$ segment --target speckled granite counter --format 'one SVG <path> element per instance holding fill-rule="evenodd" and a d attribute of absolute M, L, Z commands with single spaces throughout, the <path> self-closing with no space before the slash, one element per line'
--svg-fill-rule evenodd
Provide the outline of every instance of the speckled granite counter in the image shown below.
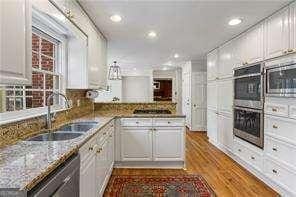
<path fill-rule="evenodd" d="M 94 135 L 105 125 L 115 118 L 127 117 L 127 118 L 131 117 L 164 118 L 183 118 L 186 116 L 174 114 L 164 114 L 134 115 L 123 113 L 120 114 L 95 112 L 97 113 L 92 113 L 82 118 L 77 119 L 70 122 L 81 121 L 99 121 L 98 125 L 80 137 L 71 140 L 63 141 L 48 141 L 44 142 L 30 141 L 21 141 L 13 145 L 0 149 L 0 190 L 4 188 L 9 188 L 17 190 L 23 190 L 27 191 L 31 189 L 57 167 L 73 154 L 79 151 L 77 150 Z"/>

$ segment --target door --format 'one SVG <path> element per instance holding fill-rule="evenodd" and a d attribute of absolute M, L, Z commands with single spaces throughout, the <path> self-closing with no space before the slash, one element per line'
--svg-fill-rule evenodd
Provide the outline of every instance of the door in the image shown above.
<path fill-rule="evenodd" d="M 288 21 L 289 13 L 289 8 L 286 8 L 268 18 L 266 22 L 266 36 L 265 34 L 266 40 L 266 44 L 265 53 L 266 59 L 268 59 L 283 55 L 287 52 L 286 51 L 289 47 L 289 25 Z"/>
<path fill-rule="evenodd" d="M 207 79 L 208 81 L 212 80 L 216 80 L 218 76 L 217 77 L 218 73 L 218 49 L 213 50 L 211 53 L 210 52 L 207 56 Z"/>
<path fill-rule="evenodd" d="M 233 121 L 232 114 L 219 114 L 218 117 L 219 138 L 219 143 L 221 144 L 229 150 L 232 150 L 233 146 Z"/>
<path fill-rule="evenodd" d="M 96 193 L 98 194 L 102 194 L 103 186 L 109 169 L 108 160 L 108 142 L 106 139 L 105 142 L 97 149 L 96 154 L 95 170 L 96 170 L 95 174 L 96 182 Z M 99 196 L 101 195 L 96 195 Z"/>
<path fill-rule="evenodd" d="M 167 128 L 163 127 L 157 127 L 153 132 L 153 160 L 156 161 L 183 161 L 184 159 L 184 149 L 183 145 L 184 137 L 184 128 L 182 127 L 173 127 Z"/>
<path fill-rule="evenodd" d="M 210 142 L 217 143 L 218 139 L 218 130 L 217 132 L 218 126 L 218 121 L 217 112 L 209 109 L 207 111 L 207 135 L 210 141 Z"/>
<path fill-rule="evenodd" d="M 144 128 L 136 127 L 134 128 L 123 128 L 121 134 L 121 153 L 122 161 L 152 161 L 152 129 L 148 128 Z"/>
<path fill-rule="evenodd" d="M 81 165 L 80 176 L 80 197 L 95 197 L 97 196 L 96 189 L 97 188 L 96 181 L 96 177 L 97 173 L 96 172 L 96 156 L 94 155 L 92 155 L 87 161 L 83 162 L 83 165 Z"/>
<path fill-rule="evenodd" d="M 32 50 L 32 15 L 31 4 L 30 0 L 19 0 L 9 1 L 5 0 L 0 2 L 0 14 L 1 34 L 0 47 L 1 45 L 0 54 L 0 83 L 3 84 L 14 85 L 19 84 L 23 85 L 31 83 L 32 71 L 31 72 Z"/>
<path fill-rule="evenodd" d="M 246 47 L 246 63 L 250 64 L 256 62 L 262 61 L 263 59 L 263 24 L 260 24 L 256 26 L 249 31 L 247 32 L 246 37 L 247 44 Z"/>

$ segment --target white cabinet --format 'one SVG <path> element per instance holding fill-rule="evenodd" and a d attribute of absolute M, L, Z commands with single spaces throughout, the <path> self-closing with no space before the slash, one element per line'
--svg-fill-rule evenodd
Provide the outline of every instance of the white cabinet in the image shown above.
<path fill-rule="evenodd" d="M 210 109 L 217 110 L 218 108 L 218 87 L 217 87 L 218 85 L 216 81 L 212 81 L 214 82 L 209 82 L 207 85 L 207 108 Z"/>
<path fill-rule="evenodd" d="M 104 141 L 104 142 L 96 151 L 96 171 L 95 175 L 96 179 L 96 193 L 100 195 L 101 197 L 104 191 L 104 183 L 107 177 L 108 169 L 109 171 L 108 153 L 109 152 L 108 148 L 108 139 Z"/>
<path fill-rule="evenodd" d="M 290 4 L 290 48 L 293 49 L 293 52 L 296 52 L 296 2 L 292 2 L 294 3 Z"/>
<path fill-rule="evenodd" d="M 207 79 L 208 81 L 212 80 L 216 80 L 218 76 L 218 49 L 216 49 L 214 50 L 207 55 Z"/>
<path fill-rule="evenodd" d="M 267 19 L 265 29 L 266 27 L 265 38 L 265 58 L 268 59 L 272 58 L 286 54 L 288 49 L 289 49 L 289 8 L 287 7 L 278 12 Z"/>
<path fill-rule="evenodd" d="M 9 85 L 22 84 L 22 85 L 31 83 L 32 71 L 31 73 L 32 65 L 31 63 L 32 59 L 32 51 L 31 47 L 32 43 L 31 39 L 32 35 L 32 15 L 31 4 L 30 0 L 19 0 L 9 1 L 0 1 L 0 26 L 1 30 L 0 51 L 0 84 L 7 84 Z"/>
<path fill-rule="evenodd" d="M 224 80 L 219 80 L 217 83 L 217 87 L 218 93 L 217 97 L 218 105 L 218 111 L 221 112 L 227 112 L 231 113 L 232 112 L 233 100 L 233 80 L 231 79 L 222 79 Z M 213 98 L 209 100 L 214 100 Z M 213 101 L 212 101 L 213 103 L 215 102 Z"/>
<path fill-rule="evenodd" d="M 95 155 L 92 155 L 86 162 L 85 160 L 85 165 L 82 166 L 80 172 L 80 196 L 83 197 L 95 197 L 96 195 L 96 187 L 97 189 L 96 181 L 96 177 L 93 175 L 96 174 L 96 159 Z"/>
<path fill-rule="evenodd" d="M 168 127 L 161 128 L 163 127 L 156 127 L 153 133 L 153 155 L 154 161 L 182 161 L 184 160 L 183 155 L 184 157 L 184 145 L 183 141 L 184 136 L 183 127 L 167 128 Z"/>
<path fill-rule="evenodd" d="M 227 148 L 230 152 L 232 150 L 233 146 L 233 121 L 232 114 L 219 114 L 218 117 L 218 123 L 219 143 L 223 145 L 223 147 Z"/>
<path fill-rule="evenodd" d="M 262 61 L 264 58 L 263 38 L 263 24 L 259 24 L 254 27 L 245 34 L 245 43 L 244 45 L 245 49 L 244 51 L 245 55 L 245 59 L 242 61 L 246 63 L 246 64 L 250 64 L 256 62 Z"/>
<path fill-rule="evenodd" d="M 219 67 L 218 69 L 219 73 L 218 75 L 219 79 L 224 78 L 232 77 L 233 75 L 233 68 L 235 67 L 234 56 L 234 46 L 235 42 L 231 41 L 228 42 L 220 47 L 219 48 Z"/>
<path fill-rule="evenodd" d="M 134 128 L 123 128 L 121 132 L 121 153 L 122 161 L 151 161 L 152 159 L 152 130 L 138 127 Z"/>
<path fill-rule="evenodd" d="M 217 112 L 209 109 L 207 111 L 207 135 L 211 143 L 216 144 L 218 141 L 218 117 Z"/>

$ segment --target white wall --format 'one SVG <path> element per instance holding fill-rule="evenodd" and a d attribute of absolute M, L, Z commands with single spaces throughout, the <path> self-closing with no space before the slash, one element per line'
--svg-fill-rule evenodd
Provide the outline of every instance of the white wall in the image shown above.
<path fill-rule="evenodd" d="M 126 76 L 122 77 L 122 102 L 151 102 L 153 101 L 151 91 L 152 84 L 150 76 Z"/>

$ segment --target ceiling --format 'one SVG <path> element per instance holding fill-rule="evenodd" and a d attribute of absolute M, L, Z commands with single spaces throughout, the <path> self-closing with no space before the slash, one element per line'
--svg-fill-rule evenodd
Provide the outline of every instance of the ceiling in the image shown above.
<path fill-rule="evenodd" d="M 146 68 L 157 67 L 168 64 L 177 65 L 182 61 L 205 59 L 205 54 L 209 51 L 250 27 L 282 7 L 286 5 L 288 1 L 273 0 L 273 1 L 262 0 L 236 1 L 214 1 L 210 0 L 198 1 L 165 0 L 161 1 L 154 0 L 150 1 L 145 1 L 141 0 L 135 1 L 127 0 L 113 1 L 91 0 L 79 0 L 81 4 L 108 40 L 108 63 L 116 59 L 121 67 L 128 68 Z M 228 21 L 236 16 L 243 19 L 242 23 L 236 26 L 229 26 Z M 115 23 L 110 20 L 110 16 L 114 14 L 119 14 L 122 18 L 121 22 Z M 151 30 L 157 31 L 157 39 L 152 39 L 147 38 L 147 33 Z M 177 60 L 173 57 L 176 52 L 181 56 Z"/>

